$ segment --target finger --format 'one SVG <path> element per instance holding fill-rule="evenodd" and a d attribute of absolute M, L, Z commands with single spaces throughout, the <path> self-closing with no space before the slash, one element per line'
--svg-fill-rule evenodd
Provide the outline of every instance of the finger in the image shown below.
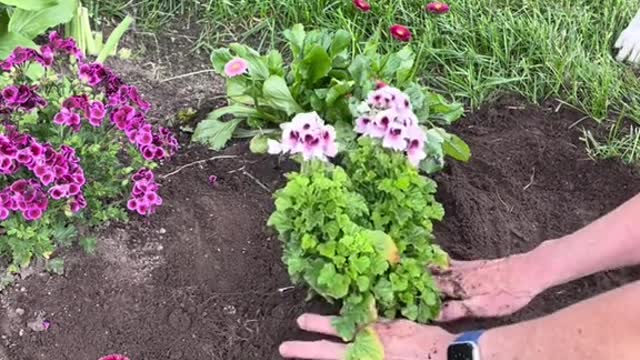
<path fill-rule="evenodd" d="M 614 45 L 615 48 L 619 48 L 623 46 L 624 41 L 626 37 L 626 33 L 624 30 L 620 35 L 616 41 Z"/>
<path fill-rule="evenodd" d="M 333 317 L 329 316 L 323 316 L 315 314 L 307 314 L 302 315 L 298 317 L 297 322 L 298 326 L 303 330 L 332 336 L 338 336 L 337 332 L 333 326 L 332 321 Z"/>
<path fill-rule="evenodd" d="M 618 61 L 623 61 L 628 58 L 629 55 L 632 49 L 632 47 L 628 44 L 624 44 L 624 45 L 620 50 L 617 57 L 616 57 Z"/>
<path fill-rule="evenodd" d="M 640 57 L 640 43 L 638 44 L 636 44 L 630 56 L 629 57 L 629 61 L 633 63 L 637 63 Z"/>
<path fill-rule="evenodd" d="M 310 342 L 300 341 L 291 341 L 282 343 L 279 348 L 280 355 L 284 358 L 301 359 L 328 360 L 340 360 L 344 359 L 346 351 L 346 345 L 325 340 Z"/>
<path fill-rule="evenodd" d="M 481 318 L 495 316 L 489 310 L 488 305 L 483 303 L 483 299 L 479 297 L 470 299 L 461 301 L 449 301 L 444 303 L 439 317 L 436 321 L 443 322 L 448 322 L 471 317 Z"/>
<path fill-rule="evenodd" d="M 482 260 L 464 261 L 449 259 L 449 268 L 445 268 L 438 266 L 429 266 L 429 268 L 433 274 L 446 274 L 456 270 L 464 270 L 478 267 L 486 264 L 489 260 Z"/>

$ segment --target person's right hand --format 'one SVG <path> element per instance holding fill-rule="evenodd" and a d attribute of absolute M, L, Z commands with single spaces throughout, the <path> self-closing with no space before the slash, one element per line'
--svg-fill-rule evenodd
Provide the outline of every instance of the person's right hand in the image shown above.
<path fill-rule="evenodd" d="M 509 315 L 523 308 L 537 295 L 544 290 L 544 286 L 531 266 L 531 262 L 526 255 L 517 255 L 496 260 L 462 261 L 452 261 L 449 269 L 445 271 L 435 271 L 435 277 L 439 287 L 447 299 L 443 304 L 441 314 L 438 321 L 445 322 L 471 317 L 479 318 L 496 317 Z"/>

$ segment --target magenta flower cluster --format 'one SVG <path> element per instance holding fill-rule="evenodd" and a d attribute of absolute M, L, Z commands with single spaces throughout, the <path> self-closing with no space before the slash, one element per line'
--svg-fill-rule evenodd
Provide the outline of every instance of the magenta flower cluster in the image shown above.
<path fill-rule="evenodd" d="M 2 90 L 2 96 L 0 99 L 0 113 L 10 113 L 14 111 L 21 110 L 26 112 L 30 112 L 37 108 L 45 108 L 49 103 L 36 92 L 38 86 L 19 85 L 21 86 L 9 86 Z"/>
<path fill-rule="evenodd" d="M 105 106 L 101 101 L 97 100 L 92 101 L 86 94 L 77 96 L 73 96 L 64 101 L 60 111 L 54 118 L 54 123 L 58 125 L 65 125 L 72 128 L 76 132 L 80 130 L 82 118 L 86 119 L 92 127 L 99 127 L 101 126 L 106 114 L 106 110 Z"/>
<path fill-rule="evenodd" d="M 48 201 L 47 194 L 55 200 L 67 199 L 70 210 L 75 213 L 86 207 L 87 203 L 82 192 L 82 188 L 86 181 L 84 173 L 80 165 L 74 149 L 65 145 L 61 146 L 60 151 L 55 151 L 51 145 L 39 143 L 36 139 L 29 135 L 21 134 L 12 126 L 6 126 L 6 135 L 0 135 L 0 174 L 7 175 L 12 175 L 24 168 L 32 172 L 39 181 L 33 180 L 18 180 L 0 192 L 0 220 L 5 220 L 10 215 L 10 211 L 20 211 L 26 220 L 38 220 L 48 208 Z"/>
<path fill-rule="evenodd" d="M 119 129 L 125 134 L 129 142 L 137 148 L 147 161 L 162 160 L 173 155 L 179 147 L 176 137 L 165 127 L 155 131 L 145 118 L 150 106 L 140 95 L 136 87 L 126 84 L 108 68 L 98 63 L 84 63 L 85 58 L 73 39 L 64 39 L 54 32 L 49 36 L 49 42 L 38 50 L 18 48 L 5 60 L 0 62 L 0 69 L 9 73 L 28 63 L 36 62 L 49 69 L 56 64 L 56 55 L 64 55 L 76 60 L 79 79 L 94 89 L 87 94 L 75 94 L 66 99 L 53 119 L 54 124 L 67 127 L 78 133 L 85 122 L 94 128 L 105 127 L 105 119 L 109 119 L 112 127 Z M 22 168 L 30 171 L 38 179 L 18 180 L 0 192 L 0 222 L 10 216 L 11 212 L 21 212 L 26 220 L 38 220 L 48 208 L 49 198 L 56 200 L 66 200 L 69 210 L 75 213 L 88 206 L 82 190 L 86 180 L 74 149 L 63 144 L 57 152 L 50 144 L 41 144 L 32 136 L 20 133 L 12 126 L 6 126 L 5 135 L 0 135 L 0 175 L 16 175 Z M 48 107 L 48 103 L 38 92 L 38 86 L 12 85 L 0 90 L 0 113 L 11 114 L 17 111 L 29 112 Z M 163 201 L 157 194 L 158 187 L 150 170 L 142 169 L 133 176 L 134 185 L 128 207 L 142 215 L 152 214 Z"/>
<path fill-rule="evenodd" d="M 144 216 L 154 213 L 158 206 L 162 205 L 162 198 L 157 193 L 159 187 L 155 182 L 154 174 L 149 170 L 145 168 L 141 169 L 133 175 L 132 179 L 134 183 L 131 194 L 131 199 L 128 201 L 127 206 L 129 210 L 134 211 Z"/>
<path fill-rule="evenodd" d="M 27 63 L 36 62 L 45 67 L 53 66 L 55 54 L 65 54 L 74 57 L 79 60 L 84 60 L 84 56 L 73 39 L 64 39 L 59 36 L 57 32 L 52 32 L 49 37 L 49 43 L 41 47 L 39 51 L 19 47 L 14 50 L 11 55 L 4 60 L 0 62 L 0 69 L 6 71 L 10 71 Z"/>

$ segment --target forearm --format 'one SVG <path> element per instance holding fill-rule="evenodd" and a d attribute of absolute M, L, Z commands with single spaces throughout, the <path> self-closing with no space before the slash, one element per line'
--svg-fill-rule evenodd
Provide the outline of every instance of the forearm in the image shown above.
<path fill-rule="evenodd" d="M 574 233 L 559 239 L 547 241 L 529 253 L 522 255 L 523 260 L 527 262 L 527 266 L 539 279 L 542 290 L 602 271 L 640 264 L 640 193 L 608 214 Z"/>
<path fill-rule="evenodd" d="M 483 360 L 536 360 L 543 359 L 588 360 L 592 359 L 605 360 L 614 360 L 637 359 L 640 352 L 640 308 L 637 304 L 640 300 L 640 281 L 574 305 L 551 315 L 535 320 L 487 331 L 481 338 L 480 345 Z"/>

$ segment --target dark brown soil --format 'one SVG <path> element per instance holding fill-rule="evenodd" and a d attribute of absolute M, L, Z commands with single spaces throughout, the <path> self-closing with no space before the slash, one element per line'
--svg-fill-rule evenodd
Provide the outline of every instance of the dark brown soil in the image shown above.
<path fill-rule="evenodd" d="M 280 245 L 264 225 L 272 209 L 271 191 L 282 184 L 285 165 L 273 158 L 240 155 L 237 159 L 218 159 L 190 166 L 162 180 L 165 204 L 153 218 L 132 220 L 128 225 L 113 225 L 101 234 L 94 257 L 75 249 L 65 254 L 66 276 L 34 275 L 17 283 L 2 297 L 4 309 L 0 323 L 7 360 L 88 360 L 116 351 L 129 355 L 132 360 L 277 359 L 277 345 L 283 340 L 302 335 L 295 329 L 294 318 L 305 310 L 327 312 L 329 307 L 320 303 L 305 304 L 303 289 L 285 290 L 291 284 L 280 260 Z M 464 119 L 455 130 L 472 146 L 474 157 L 469 164 L 454 163 L 439 177 L 440 197 L 448 213 L 445 223 L 437 227 L 437 240 L 458 259 L 493 258 L 531 249 L 543 240 L 569 233 L 597 218 L 640 191 L 640 177 L 630 169 L 613 162 L 596 163 L 587 159 L 575 129 L 567 129 L 580 116 L 570 111 L 528 107 L 509 108 L 505 103 L 498 103 Z M 562 307 L 640 277 L 637 272 L 628 270 L 602 274 L 546 292 L 521 313 L 500 322 L 510 322 L 546 314 Z M 215 155 L 194 146 L 183 151 L 176 160 L 157 171 L 166 175 L 183 165 Z M 48 331 L 34 332 L 25 325 L 41 311 L 52 324 Z M 246 145 L 236 145 L 226 154 L 245 154 Z M 208 185 L 208 175 L 218 175 L 218 186 Z M 472 321 L 459 327 L 477 326 Z"/>

